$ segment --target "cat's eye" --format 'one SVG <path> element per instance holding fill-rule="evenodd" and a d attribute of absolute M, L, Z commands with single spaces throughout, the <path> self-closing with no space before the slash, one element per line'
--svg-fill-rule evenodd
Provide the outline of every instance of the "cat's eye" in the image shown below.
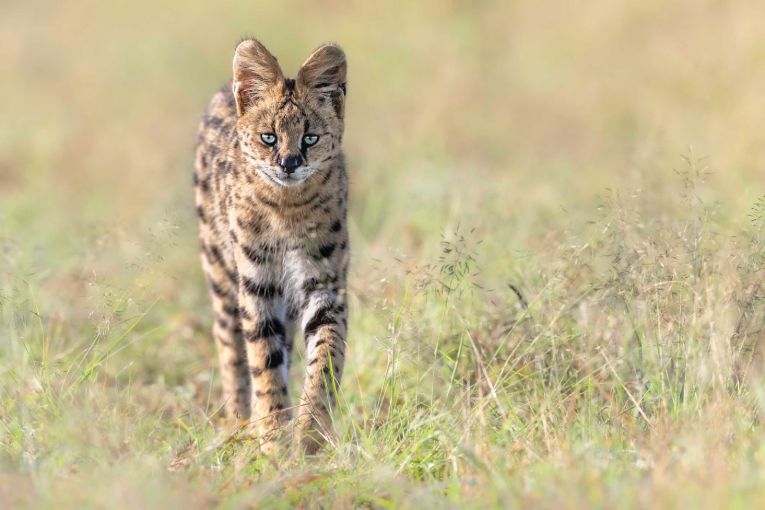
<path fill-rule="evenodd" d="M 260 137 L 264 144 L 265 144 L 269 146 L 273 146 L 276 142 L 277 138 L 275 134 L 271 133 L 261 133 Z"/>
<path fill-rule="evenodd" d="M 307 146 L 311 146 L 317 143 L 319 139 L 319 135 L 317 135 L 308 134 L 303 137 L 303 143 Z"/>

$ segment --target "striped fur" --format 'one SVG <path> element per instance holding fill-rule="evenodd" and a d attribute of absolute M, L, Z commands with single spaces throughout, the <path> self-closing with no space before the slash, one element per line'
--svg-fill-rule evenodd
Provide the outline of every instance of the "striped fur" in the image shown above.
<path fill-rule="evenodd" d="M 210 101 L 199 129 L 194 176 L 202 266 L 208 282 L 214 315 L 213 333 L 217 346 L 227 414 L 248 421 L 261 439 L 264 451 L 272 451 L 283 426 L 295 413 L 298 443 L 312 452 L 330 431 L 329 415 L 335 389 L 342 375 L 346 343 L 347 309 L 345 289 L 349 250 L 346 219 L 347 179 L 341 148 L 346 84 L 346 62 L 342 50 L 333 44 L 320 47 L 306 60 L 295 79 L 285 78 L 275 58 L 256 40 L 244 40 L 235 50 L 232 82 L 217 92 Z M 296 328 L 301 328 L 306 346 L 307 373 L 299 406 L 291 406 L 286 381 Z"/>

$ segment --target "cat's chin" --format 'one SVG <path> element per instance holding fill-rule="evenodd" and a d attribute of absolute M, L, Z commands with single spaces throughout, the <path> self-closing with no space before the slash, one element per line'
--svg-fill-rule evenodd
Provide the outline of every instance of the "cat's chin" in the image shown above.
<path fill-rule="evenodd" d="M 302 185 L 306 181 L 309 176 L 286 176 L 282 177 L 274 175 L 268 172 L 262 171 L 257 172 L 267 180 L 271 183 L 276 185 L 280 187 L 290 188 Z"/>

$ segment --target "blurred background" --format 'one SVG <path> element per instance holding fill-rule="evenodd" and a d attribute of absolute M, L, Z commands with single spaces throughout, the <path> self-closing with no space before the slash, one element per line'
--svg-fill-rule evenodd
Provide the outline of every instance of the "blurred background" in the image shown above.
<path fill-rule="evenodd" d="M 0 92 L 4 121 L 0 129 L 0 186 L 4 218 L 22 215 L 28 231 L 45 228 L 61 233 L 78 223 L 115 221 L 132 231 L 162 211 L 172 212 L 188 224 L 190 197 L 188 186 L 195 127 L 209 95 L 229 77 L 232 48 L 243 35 L 259 37 L 291 73 L 320 42 L 335 40 L 345 48 L 351 65 L 346 148 L 352 172 L 355 232 L 366 242 L 414 250 L 431 229 L 459 215 L 481 213 L 489 220 L 472 222 L 489 233 L 495 224 L 511 222 L 522 232 L 532 217 L 565 209 L 574 215 L 605 188 L 637 181 L 658 185 L 691 147 L 699 157 L 708 157 L 719 192 L 743 201 L 762 171 L 765 130 L 763 83 L 765 5 L 754 1 L 677 1 L 633 2 L 398 2 L 374 5 L 367 2 L 223 2 L 218 5 L 182 2 L 2 2 L 0 53 L 4 68 Z"/>
<path fill-rule="evenodd" d="M 487 279 L 507 271 L 511 251 L 540 253 L 553 233 L 591 220 L 603 194 L 615 189 L 677 190 L 676 170 L 684 170 L 688 154 L 712 173 L 710 188 L 725 205 L 723 216 L 741 222 L 762 190 L 765 137 L 765 36 L 765 4 L 754 1 L 654 1 L 636 2 L 430 1 L 385 3 L 324 1 L 320 2 L 86 2 L 4 1 L 0 7 L 0 106 L 0 231 L 6 251 L 22 250 L 16 263 L 57 280 L 69 272 L 133 281 L 148 270 L 153 293 L 201 294 L 190 186 L 195 129 L 210 94 L 229 78 L 233 47 L 244 35 L 260 38 L 291 74 L 311 51 L 324 41 L 338 41 L 350 58 L 346 149 L 352 185 L 351 225 L 357 275 L 397 258 L 423 259 L 439 251 L 439 236 L 461 224 L 485 241 Z"/>
<path fill-rule="evenodd" d="M 42 431 L 48 418 L 23 413 L 18 406 L 27 388 L 47 387 L 38 370 L 47 360 L 82 369 L 74 353 L 105 342 L 104 355 L 91 363 L 119 388 L 146 388 L 146 406 L 123 409 L 105 396 L 99 401 L 139 420 L 161 408 L 174 417 L 208 396 L 215 350 L 207 335 L 211 319 L 198 259 L 191 176 L 196 127 L 210 95 L 229 78 L 233 48 L 242 37 L 258 37 L 291 75 L 314 48 L 325 41 L 336 41 L 347 51 L 349 70 L 345 149 L 351 181 L 350 226 L 353 250 L 350 284 L 356 312 L 350 329 L 357 335 L 348 378 L 374 396 L 381 373 L 366 368 L 387 358 L 382 345 L 392 327 L 383 311 L 405 301 L 410 275 L 444 258 L 444 240 L 468 237 L 469 259 L 481 269 L 474 282 L 489 292 L 513 281 L 532 294 L 545 287 L 543 274 L 571 243 L 587 243 L 604 202 L 632 196 L 650 218 L 672 218 L 691 204 L 682 191 L 686 173 L 704 174 L 704 186 L 694 192 L 716 207 L 714 229 L 733 238 L 750 223 L 750 212 L 765 191 L 765 3 L 753 0 L 537 1 L 248 1 L 196 2 L 2 0 L 0 12 L 0 334 L 15 340 L 0 348 L 5 403 L 7 465 L 35 471 L 23 425 L 38 420 Z M 90 445 L 112 444 L 108 432 L 74 421 L 40 443 L 63 465 L 88 455 L 57 450 L 86 436 Z M 180 443 L 173 430 L 163 437 L 169 451 Z M 102 416 L 94 409 L 82 416 Z"/>

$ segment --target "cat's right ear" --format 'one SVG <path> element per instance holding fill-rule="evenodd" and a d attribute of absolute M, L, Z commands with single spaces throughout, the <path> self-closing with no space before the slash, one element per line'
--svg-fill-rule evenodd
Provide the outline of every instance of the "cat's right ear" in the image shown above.
<path fill-rule="evenodd" d="M 257 40 L 252 39 L 241 41 L 235 50 L 233 62 L 233 92 L 236 102 L 237 113 L 240 117 L 271 87 L 284 81 L 284 76 L 276 58 Z"/>

